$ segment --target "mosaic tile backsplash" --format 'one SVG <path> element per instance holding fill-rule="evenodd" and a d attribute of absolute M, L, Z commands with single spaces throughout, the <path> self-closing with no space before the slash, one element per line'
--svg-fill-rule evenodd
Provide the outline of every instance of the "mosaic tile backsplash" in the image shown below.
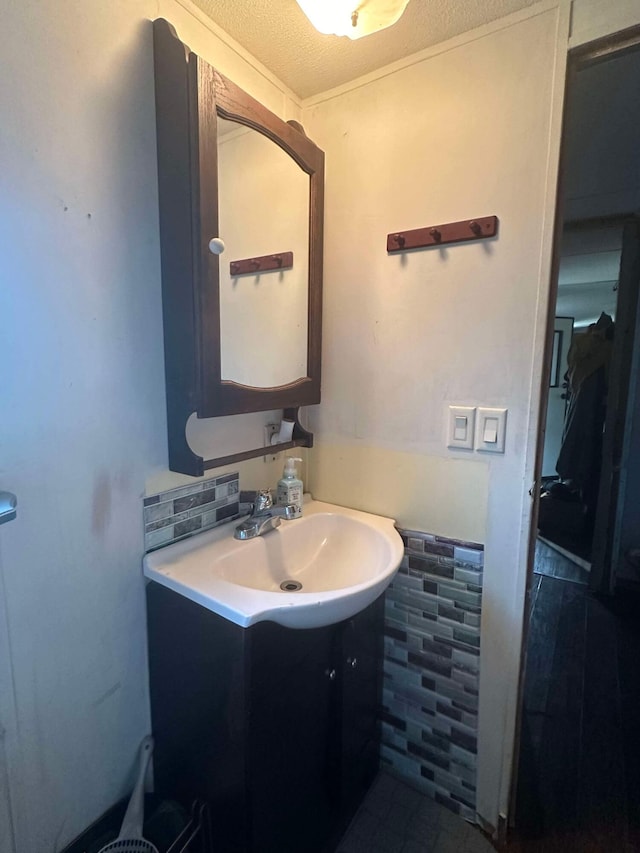
<path fill-rule="evenodd" d="M 405 544 L 405 553 L 400 569 L 386 592 L 385 607 L 385 645 L 382 738 L 382 761 L 392 772 L 467 819 L 475 822 L 475 809 L 480 626 L 484 556 L 484 546 L 407 530 L 399 530 Z"/>
<path fill-rule="evenodd" d="M 143 502 L 145 553 L 152 550 L 211 528 L 240 516 L 239 493 L 239 473 L 232 473 L 146 497 Z"/>

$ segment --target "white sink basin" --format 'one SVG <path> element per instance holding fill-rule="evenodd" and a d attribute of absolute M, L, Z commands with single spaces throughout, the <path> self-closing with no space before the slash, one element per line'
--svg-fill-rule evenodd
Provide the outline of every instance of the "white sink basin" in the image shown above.
<path fill-rule="evenodd" d="M 282 522 L 281 526 L 259 537 L 244 541 L 232 538 L 237 521 L 163 548 L 144 557 L 144 575 L 243 627 L 268 620 L 293 628 L 310 628 L 333 624 L 354 615 L 376 599 L 390 583 L 402 559 L 403 543 L 391 519 L 312 500 L 306 500 L 302 518 Z M 303 586 L 297 591 L 282 590 L 281 583 L 296 582 Z"/>

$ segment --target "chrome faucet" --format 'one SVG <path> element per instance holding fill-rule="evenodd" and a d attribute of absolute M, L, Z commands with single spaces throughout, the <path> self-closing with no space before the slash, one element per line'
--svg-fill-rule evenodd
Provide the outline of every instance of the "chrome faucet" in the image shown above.
<path fill-rule="evenodd" d="M 257 493 L 250 516 L 235 527 L 234 538 L 244 540 L 254 538 L 280 526 L 282 517 L 288 520 L 296 517 L 296 509 L 293 505 L 279 506 L 274 506 L 271 493 L 267 490 L 262 490 Z"/>

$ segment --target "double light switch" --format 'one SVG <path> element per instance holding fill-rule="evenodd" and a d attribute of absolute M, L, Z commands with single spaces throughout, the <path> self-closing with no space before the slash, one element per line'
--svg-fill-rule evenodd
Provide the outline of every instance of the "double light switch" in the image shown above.
<path fill-rule="evenodd" d="M 447 447 L 473 450 L 474 446 L 477 451 L 504 453 L 505 443 L 507 410 L 494 408 L 480 408 L 460 406 L 449 406 L 448 420 Z"/>

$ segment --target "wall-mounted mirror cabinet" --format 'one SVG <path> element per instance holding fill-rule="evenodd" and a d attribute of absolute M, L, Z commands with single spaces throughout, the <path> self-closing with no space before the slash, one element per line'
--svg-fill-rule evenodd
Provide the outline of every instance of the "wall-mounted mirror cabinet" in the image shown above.
<path fill-rule="evenodd" d="M 184 432 L 190 414 L 205 418 L 283 408 L 296 422 L 292 445 L 311 445 L 312 438 L 297 422 L 297 407 L 320 401 L 324 155 L 296 123 L 286 123 L 183 45 L 167 20 L 154 21 L 154 48 L 165 359 L 170 470 L 199 476 L 208 468 L 267 452 L 265 447 L 206 461 L 190 450 Z"/>

